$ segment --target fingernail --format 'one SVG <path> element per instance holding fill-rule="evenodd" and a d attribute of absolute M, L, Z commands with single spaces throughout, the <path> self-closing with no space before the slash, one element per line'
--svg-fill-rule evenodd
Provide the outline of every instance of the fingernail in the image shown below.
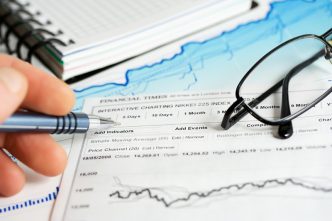
<path fill-rule="evenodd" d="M 0 84 L 4 85 L 11 93 L 18 93 L 22 88 L 24 84 L 24 80 L 21 74 L 14 70 L 9 68 L 0 68 Z"/>

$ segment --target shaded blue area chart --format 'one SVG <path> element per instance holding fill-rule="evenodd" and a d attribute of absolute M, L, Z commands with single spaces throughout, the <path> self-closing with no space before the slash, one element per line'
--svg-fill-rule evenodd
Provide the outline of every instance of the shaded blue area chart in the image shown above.
<path fill-rule="evenodd" d="M 22 202 L 20 202 L 10 205 L 4 206 L 6 207 L 0 206 L 0 214 L 8 213 L 14 211 L 22 209 L 39 205 L 50 201 L 54 201 L 55 200 L 57 196 L 59 191 L 59 187 L 56 187 L 56 190 L 42 197 L 34 199 L 30 199 Z"/>
<path fill-rule="evenodd" d="M 322 34 L 331 28 L 332 20 L 332 2 L 329 0 L 290 0 L 286 1 L 271 3 L 270 10 L 263 19 L 242 24 L 229 31 L 223 32 L 212 38 L 199 42 L 189 42 L 183 45 L 178 52 L 169 58 L 161 60 L 151 65 L 146 65 L 125 71 L 125 83 L 116 83 L 110 82 L 98 85 L 94 85 L 81 89 L 75 90 L 77 101 L 76 109 L 81 109 L 83 100 L 88 97 L 119 96 L 155 93 L 160 93 L 202 90 L 216 90 L 229 91 L 234 90 L 238 82 L 250 67 L 262 56 L 271 49 L 282 42 L 293 37 L 303 34 Z"/>

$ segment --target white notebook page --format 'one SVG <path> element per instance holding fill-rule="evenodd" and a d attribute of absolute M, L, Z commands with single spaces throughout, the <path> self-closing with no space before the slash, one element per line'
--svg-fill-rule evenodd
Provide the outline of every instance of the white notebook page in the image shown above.
<path fill-rule="evenodd" d="M 166 0 L 162 1 L 148 0 L 94 0 L 40 0 L 30 0 L 32 6 L 40 10 L 42 14 L 52 21 L 53 25 L 58 27 L 64 32 L 66 36 L 75 41 L 75 44 L 65 48 L 61 51 L 77 49 L 83 47 L 89 47 L 105 41 L 113 40 L 138 31 L 143 28 L 159 24 L 168 19 L 193 10 L 202 6 L 217 1 L 195 0 Z"/>

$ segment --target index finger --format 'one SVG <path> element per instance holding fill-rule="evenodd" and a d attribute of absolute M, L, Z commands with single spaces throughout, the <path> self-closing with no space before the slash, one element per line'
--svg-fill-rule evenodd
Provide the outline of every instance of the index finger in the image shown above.
<path fill-rule="evenodd" d="M 14 69 L 20 72 L 27 78 L 28 82 L 28 91 L 26 96 L 23 102 L 22 106 L 27 109 L 54 115 L 64 115 L 68 113 L 72 108 L 74 104 L 75 100 L 74 94 L 70 88 L 62 81 L 34 67 L 30 64 L 26 62 L 20 60 L 14 57 L 6 55 L 0 55 L 0 67 L 9 67 Z"/>

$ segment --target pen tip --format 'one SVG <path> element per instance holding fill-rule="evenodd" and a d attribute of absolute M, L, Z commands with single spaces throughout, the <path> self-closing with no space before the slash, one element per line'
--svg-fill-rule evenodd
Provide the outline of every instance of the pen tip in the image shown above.
<path fill-rule="evenodd" d="M 100 124 L 104 124 L 115 125 L 120 125 L 120 123 L 119 123 L 107 118 L 100 118 Z"/>

